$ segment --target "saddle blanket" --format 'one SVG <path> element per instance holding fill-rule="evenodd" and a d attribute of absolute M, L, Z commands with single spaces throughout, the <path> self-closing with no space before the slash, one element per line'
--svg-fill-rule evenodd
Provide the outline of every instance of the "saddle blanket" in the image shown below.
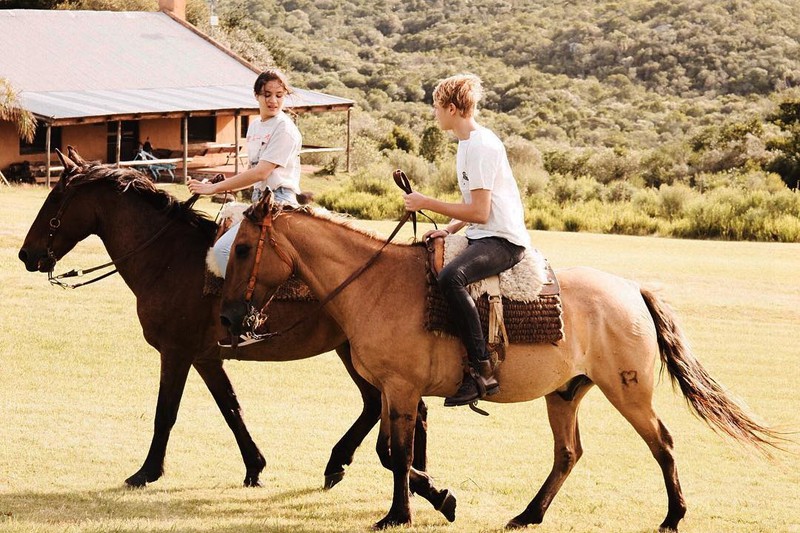
<path fill-rule="evenodd" d="M 527 250 L 524 258 L 515 266 L 499 275 L 499 285 L 502 304 L 502 316 L 509 343 L 555 343 L 564 338 L 564 330 L 560 292 L 556 278 L 542 254 L 537 250 Z M 449 307 L 437 284 L 433 271 L 429 267 L 428 278 L 425 326 L 426 330 L 457 336 L 458 330 L 449 311 Z M 475 301 L 481 320 L 484 336 L 489 340 L 490 306 L 490 283 L 484 280 L 469 286 L 470 293 Z M 444 242 L 444 265 L 467 246 L 467 239 L 459 235 L 449 235 Z M 433 258 L 429 254 L 429 263 Z"/>

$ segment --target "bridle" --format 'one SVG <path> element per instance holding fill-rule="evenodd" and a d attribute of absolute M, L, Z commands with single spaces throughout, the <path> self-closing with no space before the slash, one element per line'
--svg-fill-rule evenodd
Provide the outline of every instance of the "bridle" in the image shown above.
<path fill-rule="evenodd" d="M 54 275 L 53 271 L 58 260 L 53 250 L 53 244 L 57 232 L 61 227 L 61 220 L 74 193 L 80 183 L 70 186 L 70 177 L 77 172 L 79 167 L 72 167 L 62 178 L 65 190 L 63 198 L 54 217 L 50 219 L 46 248 L 47 258 L 52 262 L 52 266 L 48 272 L 48 280 L 50 284 L 64 288 L 73 289 L 94 283 L 110 276 L 118 272 L 117 265 L 145 249 L 161 237 L 173 224 L 178 218 L 172 218 L 152 236 L 134 249 L 117 258 L 97 266 L 86 269 L 75 269 L 59 275 Z M 84 282 L 72 284 L 63 282 L 62 279 L 83 276 L 114 265 L 114 269 Z M 191 208 L 200 195 L 194 195 L 182 205 L 184 209 Z"/>
<path fill-rule="evenodd" d="M 260 263 L 265 241 L 269 243 L 281 260 L 289 266 L 293 275 L 296 270 L 294 263 L 280 246 L 274 236 L 273 219 L 282 213 L 282 209 L 274 210 L 270 207 L 265 213 L 260 225 L 260 232 L 253 269 L 250 276 L 245 294 L 245 304 L 248 311 L 243 321 L 245 326 L 250 328 L 251 334 L 255 339 L 265 339 L 285 334 L 313 316 L 337 296 L 348 286 L 375 263 L 384 250 L 391 242 L 406 222 L 411 218 L 414 226 L 414 240 L 416 241 L 416 212 L 406 211 L 401 218 L 397 225 L 383 244 L 366 262 L 349 276 L 320 301 L 313 310 L 287 327 L 279 331 L 259 334 L 254 331 L 268 319 L 267 309 L 277 293 L 279 287 L 275 288 L 270 296 L 259 309 L 252 304 L 252 299 L 257 281 Z M 393 175 L 396 184 L 406 193 L 412 192 L 409 180 L 402 170 L 396 170 Z M 424 216 L 436 224 L 430 217 L 420 212 Z"/>

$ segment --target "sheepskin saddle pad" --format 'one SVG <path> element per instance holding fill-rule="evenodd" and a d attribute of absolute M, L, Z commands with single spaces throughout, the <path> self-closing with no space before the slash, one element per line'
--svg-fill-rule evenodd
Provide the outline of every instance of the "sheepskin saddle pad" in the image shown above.
<path fill-rule="evenodd" d="M 470 285 L 469 290 L 476 302 L 486 339 L 492 344 L 497 336 L 493 322 L 499 321 L 497 327 L 501 329 L 504 343 L 556 343 L 564 337 L 564 329 L 559 285 L 556 277 L 545 258 L 538 250 L 528 248 L 522 261 L 510 269 L 490 278 Z M 436 277 L 443 266 L 465 249 L 468 244 L 465 237 L 458 235 L 449 235 L 446 239 L 433 239 L 428 244 L 428 264 L 427 309 L 425 326 L 426 330 L 457 336 L 457 328 L 442 294 L 436 282 Z"/>

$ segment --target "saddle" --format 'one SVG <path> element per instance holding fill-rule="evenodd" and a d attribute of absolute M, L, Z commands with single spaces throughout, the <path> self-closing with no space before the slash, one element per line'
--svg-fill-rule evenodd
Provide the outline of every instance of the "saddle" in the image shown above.
<path fill-rule="evenodd" d="M 528 250 L 522 261 L 510 269 L 496 276 L 492 276 L 468 287 L 476 303 L 490 351 L 498 352 L 499 358 L 503 358 L 503 348 L 510 343 L 555 343 L 564 338 L 564 331 L 559 284 L 554 272 L 544 257 L 537 250 Z M 440 238 L 432 239 L 427 242 L 429 268 L 428 269 L 427 309 L 425 326 L 427 330 L 456 336 L 458 332 L 449 312 L 448 305 L 436 282 L 436 277 L 448 260 L 466 246 L 466 237 L 450 235 L 446 239 Z"/>

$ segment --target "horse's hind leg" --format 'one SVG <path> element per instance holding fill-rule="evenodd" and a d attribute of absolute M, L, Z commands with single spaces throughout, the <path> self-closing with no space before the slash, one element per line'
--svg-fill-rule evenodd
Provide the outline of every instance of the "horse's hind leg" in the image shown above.
<path fill-rule="evenodd" d="M 506 528 L 511 529 L 521 528 L 531 524 L 542 524 L 544 514 L 574 466 L 582 455 L 582 450 L 578 425 L 577 415 L 579 403 L 591 386 L 591 382 L 586 381 L 579 389 L 573 391 L 570 399 L 565 399 L 557 393 L 552 393 L 546 396 L 546 400 L 549 420 L 554 439 L 554 461 L 550 474 L 534 498 L 522 513 L 514 518 L 507 524 Z"/>
<path fill-rule="evenodd" d="M 174 425 L 191 363 L 187 360 L 175 357 L 171 357 L 161 353 L 161 372 L 152 441 L 145 461 L 138 471 L 126 479 L 125 483 L 132 487 L 143 487 L 148 483 L 155 481 L 162 476 L 165 453 L 171 430 Z"/>
<path fill-rule="evenodd" d="M 662 470 L 668 498 L 668 513 L 659 528 L 660 532 L 677 532 L 679 522 L 687 512 L 679 481 L 673 451 L 673 441 L 669 432 L 652 408 L 652 385 L 636 382 L 626 383 L 623 377 L 623 385 L 609 387 L 600 387 L 611 402 L 630 423 L 645 442 Z"/>
<path fill-rule="evenodd" d="M 213 357 L 195 360 L 193 364 L 208 388 L 235 437 L 244 461 L 246 468 L 245 486 L 260 486 L 259 476 L 266 465 L 266 461 L 249 433 L 242 416 L 242 412 L 235 393 L 228 377 L 222 366 L 222 361 Z"/>
<path fill-rule="evenodd" d="M 330 489 L 343 479 L 345 472 L 344 467 L 352 463 L 355 451 L 380 418 L 381 412 L 381 392 L 369 383 L 354 370 L 352 363 L 349 342 L 336 348 L 337 353 L 361 393 L 363 404 L 362 412 L 350 428 L 334 446 L 324 472 L 325 478 L 324 489 Z M 414 457 L 414 466 L 420 470 L 425 470 L 426 456 L 427 406 L 420 400 L 415 434 Z M 382 444 L 380 434 L 377 449 L 379 458 L 382 452 L 382 445 L 388 448 L 388 444 Z M 383 465 L 389 464 L 381 458 Z"/>

